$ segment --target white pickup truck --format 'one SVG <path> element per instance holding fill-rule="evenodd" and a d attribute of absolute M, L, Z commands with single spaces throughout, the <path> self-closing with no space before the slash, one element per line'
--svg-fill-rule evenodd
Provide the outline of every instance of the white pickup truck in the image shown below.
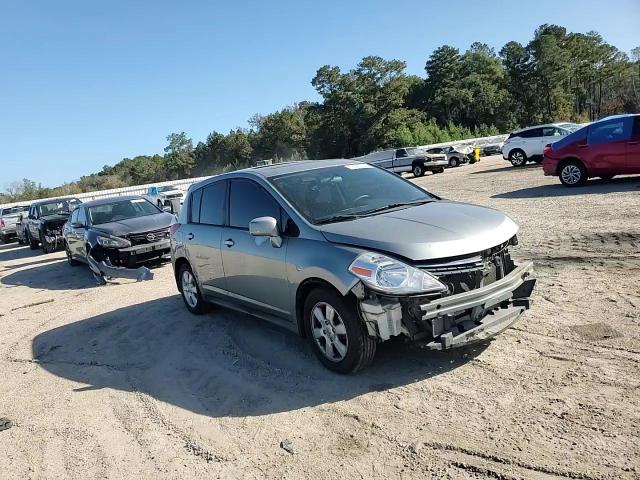
<path fill-rule="evenodd" d="M 404 147 L 400 148 L 375 152 L 353 159 L 360 161 L 369 163 L 392 171 L 397 173 L 408 172 L 412 172 L 415 177 L 419 177 L 424 175 L 427 170 L 433 173 L 442 173 L 448 165 L 447 157 L 443 154 L 431 154 L 416 147 Z"/>
<path fill-rule="evenodd" d="M 180 208 L 184 200 L 184 192 L 176 187 L 171 185 L 167 185 L 165 186 L 153 186 L 148 188 L 147 193 L 143 197 L 156 205 L 161 209 L 165 210 L 165 207 L 170 207 L 172 213 L 179 213 Z"/>
<path fill-rule="evenodd" d="M 14 206 L 12 207 L 8 207 L 0 208 L 0 242 L 5 243 L 12 237 L 16 236 L 16 225 L 19 215 L 29 210 L 29 206 Z"/>

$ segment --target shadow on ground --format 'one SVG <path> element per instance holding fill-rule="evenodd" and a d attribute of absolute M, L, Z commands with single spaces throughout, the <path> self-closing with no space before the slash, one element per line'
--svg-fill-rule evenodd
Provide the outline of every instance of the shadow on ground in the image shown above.
<path fill-rule="evenodd" d="M 374 362 L 368 369 L 355 375 L 338 375 L 322 368 L 305 340 L 290 332 L 270 325 L 253 317 L 222 309 L 205 316 L 193 316 L 186 311 L 179 296 L 175 295 L 120 309 L 41 333 L 32 343 L 33 355 L 46 370 L 58 376 L 88 385 L 75 388 L 78 395 L 87 390 L 106 388 L 143 392 L 157 399 L 194 412 L 216 417 L 261 415 L 286 411 L 353 398 L 368 392 L 384 390 L 432 377 L 456 368 L 483 351 L 486 346 L 441 353 L 420 350 L 415 346 L 397 342 L 382 345 Z"/>
<path fill-rule="evenodd" d="M 555 197 L 612 193 L 617 192 L 640 191 L 640 177 L 627 177 L 617 178 L 610 180 L 595 179 L 589 180 L 585 186 L 572 188 L 566 187 L 560 184 L 535 186 L 494 195 L 490 198 L 504 198 L 508 199 L 529 198 Z"/>
<path fill-rule="evenodd" d="M 43 253 L 40 249 L 36 250 L 32 250 L 27 246 L 23 246 L 18 244 L 14 242 L 15 243 L 4 244 L 0 244 L 0 262 L 17 260 L 25 258 L 30 258 L 34 257 L 43 256 Z"/>
<path fill-rule="evenodd" d="M 97 285 L 88 267 L 80 266 L 76 268 L 70 267 L 65 259 L 61 259 L 58 257 L 47 256 L 48 258 L 15 266 L 9 266 L 3 265 L 4 270 L 0 269 L 0 274 L 18 268 L 33 265 L 31 268 L 27 268 L 5 275 L 0 278 L 0 283 L 4 285 L 17 286 L 27 286 L 34 289 L 57 290 L 66 290 L 90 288 Z"/>
<path fill-rule="evenodd" d="M 542 164 L 533 163 L 529 163 L 524 166 L 520 167 L 514 167 L 507 162 L 508 166 L 502 167 L 486 170 L 478 170 L 470 173 L 474 175 L 481 174 L 496 173 L 508 171 L 510 172 L 525 171 L 535 169 L 542 169 Z"/>

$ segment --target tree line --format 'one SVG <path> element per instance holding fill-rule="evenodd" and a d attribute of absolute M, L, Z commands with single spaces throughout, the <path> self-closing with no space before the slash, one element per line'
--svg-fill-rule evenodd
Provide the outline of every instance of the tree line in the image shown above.
<path fill-rule="evenodd" d="M 163 155 L 143 155 L 125 159 L 96 173 L 56 188 L 45 188 L 27 179 L 11 184 L 0 198 L 0 202 L 26 200 L 213 174 L 245 167 L 263 159 L 349 158 L 382 148 L 437 143 L 507 132 L 517 127 L 552 121 L 587 122 L 610 114 L 640 111 L 640 46 L 628 55 L 609 44 L 597 32 L 573 33 L 561 26 L 545 24 L 539 27 L 526 46 L 512 40 L 497 52 L 484 43 L 474 42 L 464 53 L 447 44 L 437 48 L 426 61 L 424 77 L 406 74 L 406 62 L 374 56 L 364 57 L 355 68 L 345 72 L 336 66 L 322 66 L 311 81 L 322 101 L 304 101 L 266 115 L 256 115 L 250 119 L 248 128 L 236 128 L 225 134 L 215 131 L 196 144 L 183 132 L 169 134 Z"/>

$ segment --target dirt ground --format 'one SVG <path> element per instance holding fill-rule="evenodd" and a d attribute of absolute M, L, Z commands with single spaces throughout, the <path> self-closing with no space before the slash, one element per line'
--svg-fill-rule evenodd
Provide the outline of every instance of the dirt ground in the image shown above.
<path fill-rule="evenodd" d="M 155 270 L 155 281 L 97 287 L 86 267 L 68 267 L 61 252 L 46 256 L 15 244 L 0 246 L 0 416 L 11 419 L 13 427 L 0 432 L 0 478 L 111 479 L 272 478 L 354 479 L 467 478 L 599 479 L 640 478 L 640 177 L 590 181 L 584 189 L 566 189 L 554 178 L 545 177 L 537 164 L 516 170 L 497 156 L 475 164 L 424 177 L 417 182 L 442 197 L 494 207 L 508 213 L 521 226 L 518 258 L 535 260 L 538 282 L 532 308 L 518 324 L 486 346 L 448 353 L 427 352 L 399 342 L 383 345 L 372 367 L 355 376 L 339 376 L 322 369 L 303 339 L 247 316 L 221 309 L 201 318 L 188 314 L 176 290 L 169 264 Z"/>

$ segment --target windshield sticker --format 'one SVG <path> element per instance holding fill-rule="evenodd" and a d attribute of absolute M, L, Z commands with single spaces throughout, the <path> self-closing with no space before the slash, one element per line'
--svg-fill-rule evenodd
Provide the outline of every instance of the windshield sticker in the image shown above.
<path fill-rule="evenodd" d="M 352 170 L 368 168 L 373 168 L 372 166 L 366 163 L 359 163 L 357 164 L 353 164 L 345 165 L 346 168 Z"/>

